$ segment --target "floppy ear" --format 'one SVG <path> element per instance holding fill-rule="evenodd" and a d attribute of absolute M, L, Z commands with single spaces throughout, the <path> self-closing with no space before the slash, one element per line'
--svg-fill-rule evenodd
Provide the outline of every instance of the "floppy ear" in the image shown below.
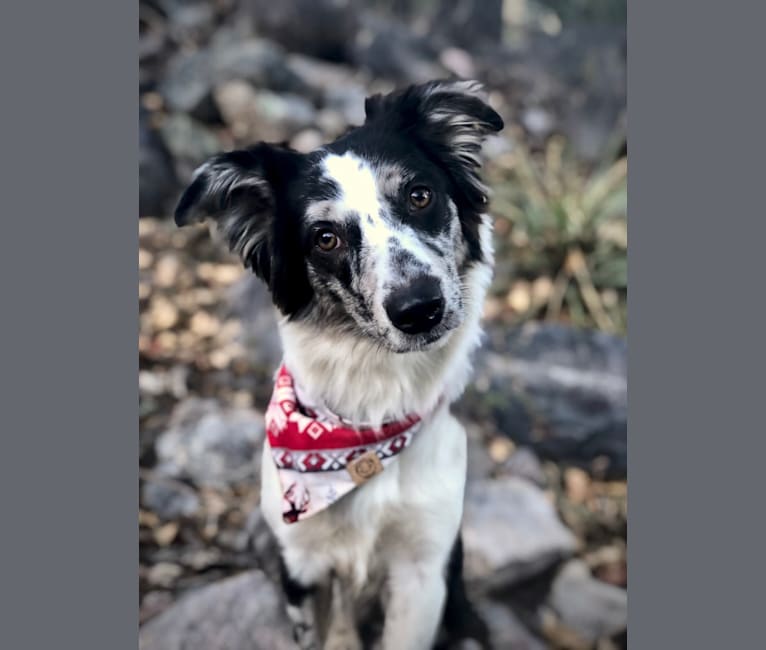
<path fill-rule="evenodd" d="M 477 167 L 481 164 L 477 155 L 487 134 L 500 131 L 504 126 L 502 118 L 488 105 L 486 95 L 481 84 L 475 81 L 445 81 L 441 80 L 413 86 L 384 96 L 379 94 L 366 98 L 365 109 L 368 123 L 383 118 L 394 120 L 402 130 L 419 131 L 426 130 L 426 135 L 435 138 L 451 148 L 453 154 L 462 159 L 467 166 Z"/>
<path fill-rule="evenodd" d="M 292 218 L 285 199 L 287 182 L 295 175 L 300 155 L 296 152 L 266 144 L 260 144 L 248 149 L 219 154 L 208 160 L 196 170 L 191 183 L 182 194 L 175 209 L 175 222 L 179 226 L 210 219 L 226 241 L 230 250 L 240 257 L 245 267 L 249 268 L 268 285 L 276 305 L 287 315 L 293 315 L 310 300 L 311 292 L 299 246 L 293 241 L 297 232 L 296 224 L 286 223 Z"/>

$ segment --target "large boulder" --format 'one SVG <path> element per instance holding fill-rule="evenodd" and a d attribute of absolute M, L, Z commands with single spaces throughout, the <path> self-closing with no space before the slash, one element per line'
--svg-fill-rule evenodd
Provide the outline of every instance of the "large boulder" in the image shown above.
<path fill-rule="evenodd" d="M 261 448 L 264 436 L 263 415 L 251 409 L 222 407 L 216 400 L 208 399 L 190 398 L 177 405 L 171 417 L 169 428 L 159 436 L 156 443 L 157 463 L 155 470 L 158 475 L 188 480 L 199 486 L 219 487 L 238 482 L 255 480 L 258 473 Z"/>
<path fill-rule="evenodd" d="M 494 590 L 507 587 L 545 570 L 573 553 L 576 548 L 576 539 L 560 520 L 553 506 L 543 491 L 525 479 L 512 476 L 469 482 L 467 487 L 462 530 L 464 546 L 466 580 L 484 590 Z"/>
<path fill-rule="evenodd" d="M 475 379 L 458 408 L 465 417 L 510 437 L 518 444 L 530 447 L 544 458 L 589 466 L 595 463 L 608 477 L 623 478 L 627 470 L 627 345 L 626 340 L 600 332 L 547 323 L 528 323 L 513 329 L 493 327 L 489 329 L 486 344 L 477 356 Z"/>
<path fill-rule="evenodd" d="M 260 570 L 252 570 L 191 592 L 161 614 L 144 625 L 141 630 L 139 640 L 140 650 L 295 650 L 291 627 L 285 613 L 284 604 L 275 587 Z"/>

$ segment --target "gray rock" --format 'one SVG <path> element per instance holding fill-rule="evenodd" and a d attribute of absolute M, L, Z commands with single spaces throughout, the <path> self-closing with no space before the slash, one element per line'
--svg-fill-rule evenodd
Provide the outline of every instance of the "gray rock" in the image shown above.
<path fill-rule="evenodd" d="M 354 40 L 358 27 L 358 10 L 352 2 L 333 0 L 291 0 L 291 2 L 276 2 L 272 0 L 247 0 L 245 6 L 249 9 L 255 28 L 259 34 L 282 44 L 291 52 L 297 52 L 310 56 L 331 61 L 348 61 L 350 47 Z"/>
<path fill-rule="evenodd" d="M 364 108 L 367 91 L 361 84 L 351 83 L 347 83 L 343 85 L 336 85 L 328 86 L 324 94 L 324 103 L 328 108 L 336 110 L 342 114 L 347 125 L 356 126 L 363 124 L 365 120 L 365 112 Z"/>
<path fill-rule="evenodd" d="M 189 53 L 181 51 L 171 59 L 159 88 L 168 107 L 174 111 L 190 113 L 206 121 L 213 119 L 209 106 L 214 87 L 227 81 L 240 80 L 252 85 L 282 91 L 298 92 L 306 89 L 301 81 L 286 65 L 284 51 L 271 42 L 249 38 L 242 40 L 222 39 L 214 46 Z"/>
<path fill-rule="evenodd" d="M 320 130 L 309 128 L 298 132 L 292 139 L 290 142 L 291 147 L 302 153 L 308 153 L 317 149 L 325 143 L 325 139 Z"/>
<path fill-rule="evenodd" d="M 530 650 L 546 650 L 547 646 L 539 639 L 530 633 L 510 608 L 492 601 L 483 601 L 478 604 L 477 610 L 489 628 L 492 647 L 497 649 Z"/>
<path fill-rule="evenodd" d="M 168 18 L 168 29 L 174 40 L 178 42 L 189 41 L 200 41 L 210 36 L 215 28 L 215 11 L 214 4 L 204 0 L 159 0 L 158 4 L 165 12 Z"/>
<path fill-rule="evenodd" d="M 183 175 L 188 175 L 207 158 L 219 152 L 222 148 L 221 143 L 215 133 L 198 121 L 184 113 L 174 113 L 165 117 L 160 126 L 160 130 L 163 139 L 178 165 L 185 167 Z"/>
<path fill-rule="evenodd" d="M 570 560 L 561 569 L 553 582 L 547 604 L 555 613 L 561 625 L 576 633 L 581 639 L 591 644 L 602 638 L 613 636 L 623 631 L 627 626 L 628 608 L 626 591 L 618 587 L 601 582 L 592 576 L 586 564 L 580 560 Z"/>
<path fill-rule="evenodd" d="M 274 586 L 260 570 L 253 570 L 193 591 L 155 618 L 146 623 L 140 631 L 139 646 L 141 650 L 294 650 L 296 646 L 292 638 L 291 627 L 286 616 L 283 603 Z"/>
<path fill-rule="evenodd" d="M 379 15 L 365 14 L 363 18 L 363 26 L 358 35 L 354 44 L 354 63 L 374 76 L 393 80 L 400 84 L 420 83 L 433 79 L 447 76 L 447 71 L 437 62 L 438 52 L 428 41 L 402 24 L 388 20 Z"/>
<path fill-rule="evenodd" d="M 527 480 L 538 487 L 545 489 L 548 485 L 548 481 L 538 456 L 530 449 L 526 447 L 519 447 L 499 469 L 499 474 L 518 477 Z"/>
<path fill-rule="evenodd" d="M 141 492 L 143 505 L 165 520 L 174 520 L 180 517 L 191 517 L 197 512 L 200 506 L 200 499 L 193 490 L 177 483 L 158 479 L 150 479 L 143 484 Z"/>
<path fill-rule="evenodd" d="M 300 96 L 287 93 L 279 94 L 264 90 L 257 90 L 244 81 L 229 81 L 216 87 L 214 94 L 215 102 L 223 119 L 231 128 L 236 137 L 248 141 L 281 141 L 289 139 L 292 135 L 316 122 L 316 112 L 312 104 Z"/>
<path fill-rule="evenodd" d="M 554 508 L 543 492 L 524 479 L 513 477 L 471 482 L 467 487 L 462 531 L 465 553 L 465 569 L 466 579 L 485 589 L 506 587 L 542 571 L 571 554 L 576 549 L 576 541 L 573 535 L 560 521 Z"/>
<path fill-rule="evenodd" d="M 353 68 L 345 65 L 336 64 L 311 58 L 300 54 L 291 54 L 287 56 L 286 65 L 290 70 L 311 93 L 317 99 L 323 97 L 326 92 L 332 89 L 341 89 L 355 83 L 356 74 Z"/>
<path fill-rule="evenodd" d="M 168 64 L 163 78 L 159 86 L 159 90 L 163 97 L 166 105 L 170 110 L 188 113 L 197 113 L 209 98 L 212 87 L 212 71 L 210 63 L 210 53 L 206 50 L 198 50 L 190 53 L 180 52 L 172 57 Z"/>
<path fill-rule="evenodd" d="M 179 186 L 171 155 L 161 137 L 149 122 L 149 113 L 143 109 L 139 111 L 139 216 L 165 216 L 169 211 Z"/>
<path fill-rule="evenodd" d="M 487 478 L 492 472 L 495 466 L 494 462 L 490 456 L 484 443 L 475 435 L 471 435 L 469 431 L 467 443 L 467 480 L 472 481 Z"/>
<path fill-rule="evenodd" d="M 259 567 L 274 581 L 279 580 L 280 572 L 280 550 L 277 540 L 263 516 L 260 507 L 256 507 L 250 512 L 245 525 L 245 530 L 250 544 L 250 548 L 257 559 Z"/>
<path fill-rule="evenodd" d="M 276 310 L 272 302 L 270 294 L 264 283 L 251 275 L 247 275 L 232 286 L 229 296 L 229 303 L 232 315 L 242 321 L 241 342 L 247 350 L 252 363 L 270 371 L 275 370 L 282 357 L 281 343 L 277 329 Z"/>
<path fill-rule="evenodd" d="M 487 424 L 512 438 L 517 444 L 532 447 L 542 458 L 587 465 L 600 457 L 606 461 L 606 474 L 614 478 L 623 478 L 627 470 L 627 345 L 626 340 L 600 332 L 578 329 L 556 324 L 531 322 L 510 330 L 498 327 L 489 328 L 487 343 L 477 356 L 475 379 L 459 408 L 465 418 Z"/>
<path fill-rule="evenodd" d="M 238 408 L 223 408 L 216 400 L 191 398 L 178 404 L 171 415 L 169 428 L 158 437 L 156 447 L 158 461 L 156 471 L 167 476 L 190 479 L 198 485 L 220 486 L 246 480 L 252 480 L 257 474 L 264 431 L 263 416 L 253 410 Z"/>

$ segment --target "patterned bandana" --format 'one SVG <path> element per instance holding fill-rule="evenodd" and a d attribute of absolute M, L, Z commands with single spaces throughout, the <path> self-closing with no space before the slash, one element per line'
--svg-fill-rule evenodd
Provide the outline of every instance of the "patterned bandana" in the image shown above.
<path fill-rule="evenodd" d="M 286 523 L 293 523 L 307 518 L 327 508 L 341 497 L 379 473 L 410 443 L 423 421 L 415 414 L 400 421 L 383 424 L 380 429 L 364 428 L 355 429 L 333 414 L 320 412 L 298 402 L 293 378 L 283 364 L 277 374 L 274 391 L 265 416 L 267 433 L 273 458 L 277 468 L 283 494 L 283 518 Z"/>

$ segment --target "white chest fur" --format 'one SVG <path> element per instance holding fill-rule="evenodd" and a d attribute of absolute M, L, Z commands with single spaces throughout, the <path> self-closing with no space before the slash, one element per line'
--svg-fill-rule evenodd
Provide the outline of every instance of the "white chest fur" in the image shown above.
<path fill-rule="evenodd" d="M 370 575 L 400 560 L 433 562 L 435 549 L 445 546 L 447 552 L 457 532 L 462 512 L 466 457 L 465 432 L 458 422 L 443 406 L 419 431 L 410 447 L 401 453 L 383 472 L 352 492 L 330 508 L 298 523 L 286 524 L 281 520 L 282 496 L 279 482 L 267 442 L 264 450 L 262 473 L 262 507 L 264 516 L 279 540 L 295 578 L 306 584 L 321 582 L 332 572 L 344 576 L 357 590 L 362 588 Z"/>

